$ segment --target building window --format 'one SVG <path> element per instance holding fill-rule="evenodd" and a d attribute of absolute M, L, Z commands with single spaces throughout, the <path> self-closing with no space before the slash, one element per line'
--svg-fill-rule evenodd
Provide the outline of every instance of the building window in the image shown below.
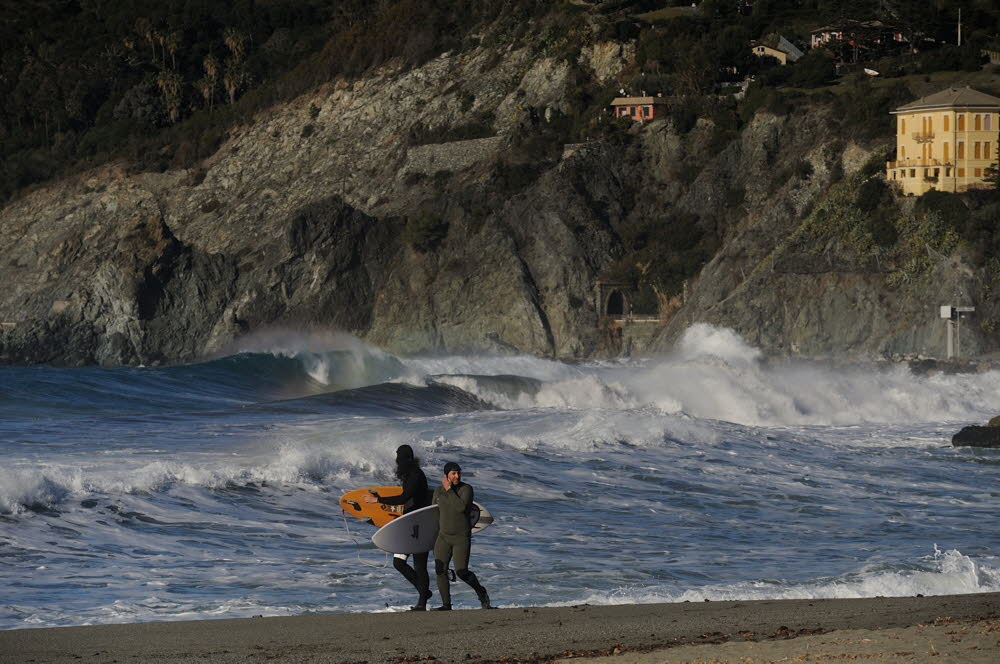
<path fill-rule="evenodd" d="M 990 153 L 991 149 L 989 140 L 983 143 L 983 159 L 991 159 Z"/>
<path fill-rule="evenodd" d="M 975 168 L 974 171 L 974 176 L 977 177 L 981 177 L 982 175 L 982 169 L 980 168 Z"/>
<path fill-rule="evenodd" d="M 933 174 L 935 178 L 938 178 L 940 175 L 940 170 L 939 168 L 935 168 Z"/>
<path fill-rule="evenodd" d="M 900 146 L 899 149 L 899 156 L 900 160 L 904 160 L 906 159 L 906 155 L 905 146 Z"/>
<path fill-rule="evenodd" d="M 950 157 L 950 147 L 948 142 L 943 142 L 943 157 L 944 161 L 948 161 Z"/>
<path fill-rule="evenodd" d="M 945 172 L 946 177 L 951 177 L 951 168 L 947 168 L 946 167 Z"/>
<path fill-rule="evenodd" d="M 911 167 L 910 172 L 910 176 L 911 178 L 915 178 L 916 176 L 916 169 L 912 169 Z"/>
<path fill-rule="evenodd" d="M 943 116 L 943 130 L 947 132 L 948 130 L 949 132 L 950 119 L 948 115 Z"/>
<path fill-rule="evenodd" d="M 981 159 L 981 144 L 978 140 L 974 144 L 974 159 Z"/>
<path fill-rule="evenodd" d="M 992 114 L 987 114 L 985 115 L 984 124 L 984 129 L 989 131 L 990 129 L 991 131 L 991 124 Z"/>
<path fill-rule="evenodd" d="M 965 131 L 965 114 L 957 114 L 957 131 Z"/>
<path fill-rule="evenodd" d="M 965 159 L 965 142 L 959 141 L 957 144 L 957 153 L 956 155 L 957 159 Z"/>
<path fill-rule="evenodd" d="M 900 121 L 900 129 L 899 131 L 900 135 L 905 135 L 906 131 L 906 123 L 905 119 L 901 118 Z"/>
<path fill-rule="evenodd" d="M 979 113 L 974 116 L 974 129 L 978 131 L 982 129 L 982 117 Z"/>
<path fill-rule="evenodd" d="M 965 177 L 965 169 L 963 168 L 958 168 L 957 171 L 957 177 Z"/>
<path fill-rule="evenodd" d="M 649 119 L 653 117 L 653 107 L 651 106 L 647 106 L 646 109 L 646 115 Z"/>

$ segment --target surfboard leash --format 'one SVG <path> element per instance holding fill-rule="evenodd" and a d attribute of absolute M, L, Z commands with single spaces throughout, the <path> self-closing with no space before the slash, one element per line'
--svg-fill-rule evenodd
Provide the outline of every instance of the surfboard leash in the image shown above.
<path fill-rule="evenodd" d="M 389 553 L 385 551 L 385 563 L 381 565 L 370 563 L 362 558 L 360 554 L 361 549 L 361 545 L 353 535 L 350 530 L 346 516 L 346 512 L 342 511 L 342 517 L 345 529 L 349 538 L 353 541 L 356 547 L 356 554 L 359 561 L 362 565 L 379 569 L 384 569 L 389 567 Z"/>

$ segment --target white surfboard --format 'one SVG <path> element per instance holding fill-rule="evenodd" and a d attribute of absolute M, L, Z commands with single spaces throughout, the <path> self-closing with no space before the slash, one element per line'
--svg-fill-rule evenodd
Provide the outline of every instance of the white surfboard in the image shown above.
<path fill-rule="evenodd" d="M 422 553 L 432 550 L 437 536 L 439 520 L 437 505 L 432 505 L 406 514 L 395 519 L 378 530 L 372 537 L 372 541 L 378 548 L 391 553 L 405 554 Z M 470 521 L 472 525 L 472 533 L 476 534 L 493 523 L 493 515 L 484 507 L 474 502 Z"/>

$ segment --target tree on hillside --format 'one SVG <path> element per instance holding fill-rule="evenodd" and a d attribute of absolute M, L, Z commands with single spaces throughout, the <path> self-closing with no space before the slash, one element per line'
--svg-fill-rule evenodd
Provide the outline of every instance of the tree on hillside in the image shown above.
<path fill-rule="evenodd" d="M 224 75 L 222 79 L 223 85 L 227 93 L 230 105 L 234 104 L 236 99 L 236 95 L 243 87 L 247 79 L 247 70 L 245 64 L 231 57 L 226 60 Z"/>
<path fill-rule="evenodd" d="M 787 81 L 789 85 L 796 87 L 812 88 L 827 85 L 835 79 L 836 75 L 834 63 L 831 58 L 821 49 L 816 49 L 808 53 L 793 64 L 789 65 L 790 73 Z"/>
<path fill-rule="evenodd" d="M 213 54 L 209 54 L 203 60 L 203 67 L 206 75 L 198 81 L 197 85 L 211 113 L 214 107 L 214 97 L 218 84 L 220 69 L 220 64 L 217 58 Z"/>
<path fill-rule="evenodd" d="M 176 54 L 182 43 L 182 36 L 180 31 L 175 30 L 165 35 L 164 46 L 166 50 L 170 55 L 171 59 L 171 67 L 175 72 L 177 69 Z"/>
<path fill-rule="evenodd" d="M 135 20 L 134 27 L 135 32 L 151 46 L 152 60 L 155 64 L 156 56 L 154 29 L 152 22 L 147 17 L 140 17 Z"/>
<path fill-rule="evenodd" d="M 996 196 L 1000 198 L 1000 159 L 999 159 L 984 170 L 984 179 L 988 186 L 994 191 Z"/>
<path fill-rule="evenodd" d="M 179 120 L 181 103 L 183 90 L 183 84 L 180 76 L 177 72 L 169 70 L 161 70 L 157 77 L 157 84 L 163 97 L 164 105 L 167 109 L 169 121 L 173 124 Z"/>
<path fill-rule="evenodd" d="M 245 32 L 235 27 L 227 27 L 223 34 L 223 39 L 225 44 L 232 54 L 233 59 L 237 62 L 242 62 L 246 55 L 248 38 Z"/>

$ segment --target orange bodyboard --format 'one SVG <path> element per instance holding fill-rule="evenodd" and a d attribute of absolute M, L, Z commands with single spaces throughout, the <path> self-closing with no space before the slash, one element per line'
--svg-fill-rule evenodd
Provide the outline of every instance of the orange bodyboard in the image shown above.
<path fill-rule="evenodd" d="M 380 497 L 391 497 L 401 495 L 403 489 L 399 486 L 385 486 L 358 489 L 345 493 L 340 499 L 339 503 L 341 508 L 346 514 L 359 519 L 369 521 L 379 529 L 403 513 L 404 505 L 385 505 L 377 503 L 364 503 L 364 497 L 374 490 Z"/>

